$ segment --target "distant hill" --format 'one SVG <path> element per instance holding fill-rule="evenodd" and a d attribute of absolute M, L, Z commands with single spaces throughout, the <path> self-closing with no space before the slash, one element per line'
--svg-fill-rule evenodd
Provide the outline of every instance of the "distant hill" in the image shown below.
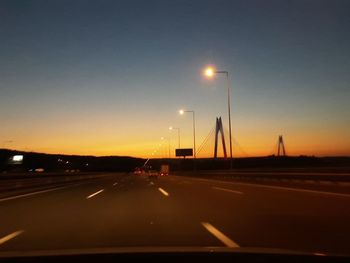
<path fill-rule="evenodd" d="M 140 166 L 146 161 L 143 159 L 124 156 L 106 156 L 102 157 L 73 155 L 53 154 L 49 154 L 32 152 L 28 152 L 4 149 L 0 149 L 0 171 L 8 170 L 9 171 L 27 171 L 42 168 L 46 171 L 62 171 L 69 170 L 92 171 L 108 171 L 125 172 L 132 171 L 135 167 Z M 23 160 L 22 164 L 13 164 L 10 159 L 15 155 L 23 155 Z"/>
<path fill-rule="evenodd" d="M 101 171 L 112 172 L 128 172 L 133 171 L 135 167 L 140 167 L 145 163 L 146 159 L 123 156 L 102 156 L 104 157 L 55 154 L 46 154 L 42 153 L 18 151 L 5 149 L 0 149 L 0 171 L 18 171 L 22 172 L 42 168 L 47 172 L 54 171 L 78 170 L 84 172 L 97 172 Z M 260 168 L 288 168 L 311 167 L 350 167 L 350 157 L 325 157 L 303 156 L 289 156 L 285 157 L 269 156 L 261 157 L 233 158 L 233 169 Z M 175 159 L 152 159 L 147 163 L 155 169 L 159 169 L 160 165 L 164 163 L 170 164 L 172 171 L 177 170 L 193 170 L 193 159 L 189 158 L 187 159 L 177 158 Z M 198 170 L 229 169 L 229 159 L 222 159 L 202 158 L 196 160 L 196 166 Z M 14 155 L 23 155 L 23 160 L 22 164 L 15 164 L 10 161 Z"/>

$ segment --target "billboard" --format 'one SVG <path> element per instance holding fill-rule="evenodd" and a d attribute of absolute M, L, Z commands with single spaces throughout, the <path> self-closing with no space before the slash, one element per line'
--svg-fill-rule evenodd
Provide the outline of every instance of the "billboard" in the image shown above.
<path fill-rule="evenodd" d="M 193 149 L 191 148 L 186 148 L 182 149 L 176 149 L 175 152 L 177 157 L 182 156 L 180 157 L 193 156 Z"/>

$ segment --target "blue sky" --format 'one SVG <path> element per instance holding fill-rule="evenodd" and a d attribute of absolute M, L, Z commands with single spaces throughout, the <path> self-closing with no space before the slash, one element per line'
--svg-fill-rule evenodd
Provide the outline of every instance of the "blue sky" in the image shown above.
<path fill-rule="evenodd" d="M 232 112 L 233 136 L 250 155 L 270 154 L 279 134 L 284 134 L 288 151 L 293 154 L 350 155 L 349 123 L 350 99 L 350 34 L 349 1 L 171 1 L 0 1 L 0 58 L 0 114 L 2 147 L 7 140 L 13 141 L 9 147 L 49 152 L 148 156 L 162 136 L 171 136 L 175 144 L 175 136 L 167 130 L 169 125 L 181 127 L 184 146 L 191 146 L 191 116 L 177 116 L 179 107 L 196 110 L 198 142 L 202 141 L 215 123 L 215 116 L 222 116 L 225 125 L 227 118 L 225 80 L 219 76 L 211 81 L 204 79 L 200 72 L 206 64 L 214 64 L 218 69 L 229 71 L 232 79 Z"/>

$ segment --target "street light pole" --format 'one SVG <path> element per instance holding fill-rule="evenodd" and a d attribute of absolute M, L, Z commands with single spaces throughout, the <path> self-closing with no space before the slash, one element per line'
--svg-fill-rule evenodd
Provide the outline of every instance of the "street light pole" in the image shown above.
<path fill-rule="evenodd" d="M 188 112 L 192 113 L 193 121 L 193 148 L 194 154 L 193 152 L 194 158 L 195 160 L 196 158 L 196 138 L 195 123 L 195 111 L 191 110 L 179 110 L 180 114 L 185 114 L 183 113 Z"/>
<path fill-rule="evenodd" d="M 170 126 L 169 129 L 169 130 L 173 130 L 176 129 L 178 133 L 178 148 L 180 149 L 181 148 L 180 145 L 180 128 L 178 128 Z"/>
<path fill-rule="evenodd" d="M 232 138 L 231 119 L 231 94 L 230 90 L 231 85 L 230 83 L 229 72 L 227 71 L 217 71 L 210 67 L 205 70 L 205 74 L 206 76 L 211 78 L 215 74 L 225 74 L 227 82 L 227 92 L 228 110 L 229 128 L 229 134 L 230 152 L 230 168 L 231 170 L 233 166 L 232 147 Z"/>
<path fill-rule="evenodd" d="M 229 75 L 228 71 L 216 71 L 216 73 L 222 73 L 226 75 L 227 85 L 227 93 L 228 105 L 228 109 L 229 127 L 229 133 L 230 151 L 230 169 L 232 169 L 232 137 L 231 120 L 231 101 L 230 82 Z"/>
<path fill-rule="evenodd" d="M 170 160 L 170 136 L 168 139 L 168 157 Z"/>
<path fill-rule="evenodd" d="M 161 140 L 167 139 L 168 141 L 168 157 L 170 160 L 170 137 L 161 137 Z"/>
<path fill-rule="evenodd" d="M 195 111 L 192 111 L 193 117 L 193 128 L 194 144 L 194 159 L 196 159 L 196 138 L 195 133 L 196 135 L 195 126 Z"/>

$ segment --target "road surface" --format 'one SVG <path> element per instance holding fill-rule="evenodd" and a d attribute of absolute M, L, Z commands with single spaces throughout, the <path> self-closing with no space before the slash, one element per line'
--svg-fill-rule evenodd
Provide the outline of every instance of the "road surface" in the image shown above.
<path fill-rule="evenodd" d="M 295 187 L 256 184 L 243 182 L 231 182 L 180 176 L 169 176 L 150 181 L 147 177 L 122 174 L 112 174 L 101 178 L 72 184 L 28 195 L 20 195 L 0 200 L 0 252 L 15 251 L 104 248 L 117 247 L 199 247 L 253 247 L 287 249 L 321 254 L 328 253 L 350 254 L 350 194 L 327 189 L 305 190 Z"/>

